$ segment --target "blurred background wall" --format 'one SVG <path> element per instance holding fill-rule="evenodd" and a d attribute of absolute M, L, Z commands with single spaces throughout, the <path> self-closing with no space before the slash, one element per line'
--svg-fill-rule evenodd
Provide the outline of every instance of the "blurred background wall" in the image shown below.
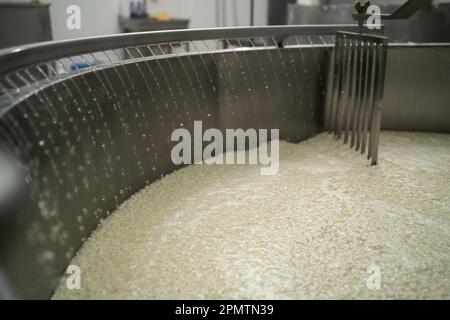
<path fill-rule="evenodd" d="M 30 5 L 32 0 L 0 0 L 0 48 L 25 43 L 52 39 L 57 40 L 118 33 L 125 31 L 119 20 L 119 16 L 128 16 L 131 1 L 138 0 L 40 0 L 38 3 L 50 5 L 42 9 L 47 11 L 48 28 L 43 31 L 37 29 L 44 24 L 45 17 L 41 17 L 34 21 L 26 15 L 19 21 L 15 14 L 9 14 L 5 8 L 12 5 Z M 354 0 L 254 0 L 254 25 L 311 24 L 327 24 L 354 23 L 351 17 Z M 163 13 L 175 19 L 185 19 L 189 28 L 246 26 L 250 25 L 251 0 L 145 0 L 147 12 L 151 14 Z M 391 41 L 435 42 L 450 41 L 450 0 L 433 0 L 432 5 L 426 8 L 407 21 L 386 22 L 386 29 Z M 72 30 L 66 28 L 66 21 L 68 17 L 67 8 L 71 5 L 78 5 L 81 10 L 81 28 Z M 390 13 L 407 0 L 373 0 L 372 3 L 380 5 L 383 13 Z M 144 28 L 136 30 L 132 29 L 128 31 L 148 31 Z"/>
<path fill-rule="evenodd" d="M 118 20 L 119 14 L 126 15 L 130 0 L 46 0 L 39 3 L 50 4 L 51 26 L 54 40 L 58 40 L 89 36 L 111 34 L 121 32 Z M 250 0 L 147 0 L 147 11 L 151 13 L 165 12 L 176 18 L 190 19 L 189 28 L 196 28 L 230 26 L 244 26 L 249 25 L 250 9 Z M 69 5 L 78 5 L 82 10 L 82 26 L 80 30 L 67 30 L 66 25 L 67 15 L 66 10 Z M 255 25 L 267 25 L 268 0 L 255 0 Z M 30 0 L 0 0 L 0 3 L 30 3 Z"/>

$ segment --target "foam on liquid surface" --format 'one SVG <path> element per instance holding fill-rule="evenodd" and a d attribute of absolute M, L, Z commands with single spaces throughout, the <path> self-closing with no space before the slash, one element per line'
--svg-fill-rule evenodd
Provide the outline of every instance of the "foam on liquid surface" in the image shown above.
<path fill-rule="evenodd" d="M 53 298 L 148 299 L 170 298 L 203 299 L 363 298 L 450 298 L 450 135 L 400 132 L 382 132 L 379 165 L 373 166 L 354 150 L 323 133 L 298 145 L 280 141 L 280 170 L 276 176 L 261 176 L 258 166 L 193 165 L 175 172 L 149 186 L 128 200 L 99 227 L 86 242 L 72 263 L 81 266 L 82 290 L 67 290 L 63 282 Z M 381 289 L 372 291 L 367 287 L 369 266 L 380 267 Z"/>

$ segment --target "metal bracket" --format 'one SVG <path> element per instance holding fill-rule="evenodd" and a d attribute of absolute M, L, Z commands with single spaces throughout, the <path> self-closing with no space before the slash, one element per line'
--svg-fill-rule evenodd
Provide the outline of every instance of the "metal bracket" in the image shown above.
<path fill-rule="evenodd" d="M 385 20 L 406 19 L 410 17 L 420 9 L 431 3 L 432 0 L 409 0 L 401 6 L 394 12 L 391 14 L 380 14 L 379 16 L 381 20 Z M 361 28 L 371 15 L 366 13 L 369 6 L 370 6 L 370 2 L 366 1 L 363 6 L 359 1 L 356 1 L 354 5 L 356 13 L 352 14 L 353 19 L 357 21 Z"/>
<path fill-rule="evenodd" d="M 284 42 L 287 37 L 288 36 L 282 36 L 276 39 L 278 49 L 279 48 L 284 48 Z"/>

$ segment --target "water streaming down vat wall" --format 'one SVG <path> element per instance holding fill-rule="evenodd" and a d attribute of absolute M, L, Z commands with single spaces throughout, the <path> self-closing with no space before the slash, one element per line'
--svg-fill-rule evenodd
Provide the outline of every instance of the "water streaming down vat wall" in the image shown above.
<path fill-rule="evenodd" d="M 214 30 L 205 33 L 194 31 L 133 35 L 67 42 L 48 47 L 41 45 L 19 52 L 1 55 L 0 98 L 0 140 L 21 164 L 27 192 L 1 236 L 0 261 L 18 296 L 29 298 L 46 298 L 50 296 L 60 276 L 82 242 L 97 225 L 100 220 L 131 195 L 146 185 L 178 168 L 170 161 L 170 134 L 175 128 L 183 127 L 192 130 L 194 120 L 203 120 L 203 128 L 280 128 L 280 139 L 299 142 L 322 130 L 322 112 L 326 87 L 328 62 L 331 52 L 335 27 L 293 27 Z M 430 131 L 439 120 L 442 131 L 450 128 L 448 120 L 441 120 L 445 107 L 442 103 L 428 124 Z M 386 93 L 388 103 L 395 95 L 395 84 L 389 85 L 388 75 Z M 400 121 L 391 122 L 394 129 L 401 129 L 406 125 Z M 448 63 L 448 56 L 435 53 L 443 63 Z M 401 48 L 393 57 L 410 55 Z M 80 62 L 89 66 L 83 69 L 71 68 Z M 398 120 L 400 114 L 391 110 L 391 117 Z M 351 31 L 353 27 L 340 26 L 339 30 Z"/>

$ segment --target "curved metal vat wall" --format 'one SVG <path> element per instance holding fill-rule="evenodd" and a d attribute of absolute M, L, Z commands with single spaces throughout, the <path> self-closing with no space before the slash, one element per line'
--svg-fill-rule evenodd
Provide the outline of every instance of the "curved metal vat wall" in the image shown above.
<path fill-rule="evenodd" d="M 0 98 L 0 137 L 4 152 L 12 154 L 13 162 L 19 162 L 24 179 L 21 206 L 9 210 L 13 213 L 6 218 L 0 217 L 0 263 L 17 296 L 28 298 L 49 298 L 58 280 L 82 242 L 108 213 L 141 188 L 178 168 L 171 162 L 170 153 L 174 143 L 169 140 L 173 130 L 182 127 L 193 130 L 193 120 L 203 120 L 203 128 L 280 128 L 280 138 L 297 142 L 312 136 L 321 130 L 322 112 L 326 83 L 328 61 L 332 47 L 326 44 L 308 43 L 295 42 L 282 48 L 277 47 L 292 31 L 302 34 L 317 34 L 309 28 L 294 29 L 232 29 L 230 34 L 237 34 L 238 42 L 226 42 L 228 46 L 218 50 L 180 54 L 151 55 L 117 61 L 53 77 L 22 73 L 14 80 L 15 73 L 1 79 L 3 94 Z M 394 55 L 399 61 L 388 67 L 386 79 L 386 122 L 389 129 L 414 129 L 414 122 L 403 122 L 399 106 L 406 101 L 409 92 L 396 92 L 401 63 L 415 49 L 411 46 L 397 51 Z M 37 46 L 36 56 L 18 53 L 18 59 L 8 56 L 10 71 L 20 70 L 21 60 L 34 64 L 45 58 L 44 46 Z M 259 37 L 268 36 L 270 41 L 257 45 L 254 37 L 249 43 L 239 40 L 253 34 Z M 449 120 L 429 120 L 427 129 L 432 129 L 435 121 L 441 121 L 440 131 L 450 132 Z M 404 78 L 404 87 L 415 91 L 420 83 Z M 13 84 L 21 81 L 28 84 L 25 89 L 10 90 Z M 87 40 L 78 54 L 90 52 L 88 45 L 93 46 L 93 41 Z M 442 119 L 442 113 L 449 110 L 440 108 L 432 119 Z M 164 35 L 179 41 L 180 31 Z M 335 27 L 324 30 L 319 34 L 332 34 Z M 130 40 L 122 35 L 121 40 L 127 46 Z M 216 34 L 213 39 L 224 39 L 224 34 Z M 20 76 L 37 80 L 32 83 Z M 389 68 L 395 69 L 395 74 L 390 75 Z"/>
<path fill-rule="evenodd" d="M 180 127 L 192 129 L 194 120 L 203 120 L 203 128 L 280 128 L 280 138 L 300 141 L 313 135 L 320 130 L 319 122 L 321 115 L 316 107 L 322 104 L 323 81 L 326 72 L 327 50 L 318 47 L 278 49 L 276 39 L 272 44 L 257 48 L 240 46 L 239 51 L 235 48 L 184 55 L 166 54 L 138 59 L 128 59 L 71 73 L 55 79 L 35 76 L 45 72 L 44 67 L 17 75 L 18 80 L 3 81 L 5 87 L 14 85 L 28 75 L 35 82 L 9 93 L 7 99 L 15 101 L 3 114 L 0 120 L 2 140 L 20 161 L 29 190 L 20 209 L 14 213 L 14 219 L 8 223 L 8 234 L 2 244 L 2 264 L 18 295 L 28 298 L 49 298 L 59 277 L 83 241 L 104 217 L 126 199 L 146 185 L 178 168 L 171 162 L 170 152 L 175 143 L 170 141 L 172 131 Z"/>

